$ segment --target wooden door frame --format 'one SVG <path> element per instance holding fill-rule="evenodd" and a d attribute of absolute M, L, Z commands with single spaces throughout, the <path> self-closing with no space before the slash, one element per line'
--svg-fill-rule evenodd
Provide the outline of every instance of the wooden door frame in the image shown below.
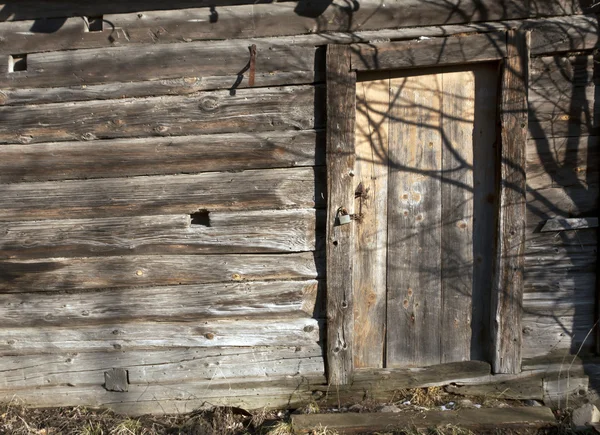
<path fill-rule="evenodd" d="M 501 66 L 501 85 L 499 99 L 500 156 L 497 240 L 491 305 L 492 365 L 494 373 L 517 373 L 521 371 L 522 315 L 526 189 L 525 166 L 528 119 L 527 92 L 529 56 L 529 32 L 514 29 L 503 32 L 484 33 L 409 41 L 328 46 L 326 63 L 327 99 L 327 180 L 328 196 L 326 253 L 327 257 L 327 360 L 328 380 L 333 386 L 351 383 L 353 370 L 353 258 L 352 227 L 355 223 L 339 226 L 338 215 L 341 207 L 353 213 L 354 195 L 356 88 L 356 73 L 363 71 L 378 71 L 453 65 L 462 65 L 490 61 L 499 61 Z"/>

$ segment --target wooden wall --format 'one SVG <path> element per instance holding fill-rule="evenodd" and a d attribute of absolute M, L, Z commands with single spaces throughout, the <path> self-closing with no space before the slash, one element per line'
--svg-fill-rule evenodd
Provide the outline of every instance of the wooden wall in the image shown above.
<path fill-rule="evenodd" d="M 539 234 L 539 227 L 548 217 L 597 215 L 597 155 L 594 50 L 598 42 L 597 21 L 580 1 L 513 1 L 510 6 L 487 0 L 448 9 L 449 2 L 389 1 L 384 11 L 377 0 L 364 0 L 356 10 L 336 1 L 323 11 L 318 2 L 246 4 L 220 1 L 213 7 L 178 0 L 165 11 L 165 2 L 103 2 L 102 6 L 76 1 L 57 2 L 28 0 L 0 5 L 0 84 L 0 401 L 18 397 L 38 405 L 106 405 L 125 412 L 185 412 L 206 404 L 232 403 L 249 408 L 292 405 L 311 396 L 311 385 L 325 382 L 323 347 L 324 269 L 322 235 L 326 199 L 324 165 L 324 45 L 331 43 L 426 37 L 527 26 L 533 28 L 528 163 L 527 267 L 524 312 L 524 357 L 534 357 L 560 350 L 576 351 L 592 324 L 597 236 L 593 230 Z M 109 392 L 104 389 L 105 373 L 114 368 L 128 369 L 128 392 Z M 10 60 L 26 54 L 26 71 L 9 71 Z M 256 45 L 254 84 L 249 86 L 250 49 Z"/>

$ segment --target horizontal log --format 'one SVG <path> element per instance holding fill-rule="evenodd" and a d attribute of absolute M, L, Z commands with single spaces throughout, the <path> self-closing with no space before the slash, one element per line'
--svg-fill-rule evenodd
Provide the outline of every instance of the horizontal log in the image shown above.
<path fill-rule="evenodd" d="M 285 281 L 167 286 L 112 290 L 103 290 L 67 295 L 63 293 L 20 293 L 3 295 L 0 307 L 0 314 L 4 320 L 3 327 L 33 326 L 52 326 L 106 324 L 133 321 L 183 321 L 196 322 L 213 318 L 264 317 L 289 314 L 314 316 L 317 299 L 318 282 L 314 280 L 307 281 Z"/>
<path fill-rule="evenodd" d="M 322 97 L 320 88 L 309 86 L 243 89 L 232 95 L 227 91 L 203 92 L 193 96 L 170 96 L 115 100 L 62 103 L 13 107 L 0 107 L 0 143 L 26 143 L 56 141 L 104 139 L 123 137 L 162 136 L 216 133 L 251 132 L 274 130 L 309 129 L 321 126 L 322 120 L 314 108 L 319 106 Z"/>
<path fill-rule="evenodd" d="M 68 258 L 55 258 L 35 260 L 5 260 L 0 263 L 0 292 L 12 293 L 29 292 L 43 292 L 61 290 L 78 290 L 151 286 L 175 286 L 185 284 L 196 284 L 243 281 L 294 279 L 315 279 L 319 274 L 317 270 L 322 271 L 320 260 L 315 258 L 313 253 L 295 254 L 231 254 L 197 255 L 143 256 Z"/>
<path fill-rule="evenodd" d="M 599 175 L 600 169 L 596 163 L 600 149 L 597 136 L 572 136 L 574 137 L 542 138 L 528 140 L 527 159 L 527 182 L 530 189 L 542 189 L 550 187 L 569 187 L 574 186 L 585 187 L 596 184 L 600 181 Z"/>
<path fill-rule="evenodd" d="M 598 217 L 595 218 L 582 218 L 560 219 L 552 219 L 547 221 L 540 231 L 543 232 L 552 232 L 572 230 L 598 228 Z"/>
<path fill-rule="evenodd" d="M 556 218 L 584 217 L 597 214 L 598 189 L 596 185 L 588 188 L 552 188 L 530 191 L 527 192 L 527 225 L 530 227 L 536 227 L 549 219 Z"/>
<path fill-rule="evenodd" d="M 129 384 L 159 384 L 208 380 L 255 378 L 267 381 L 272 377 L 293 376 L 314 376 L 324 373 L 322 352 L 317 343 L 299 347 L 263 347 L 195 348 L 148 351 L 123 351 L 84 353 L 60 353 L 44 355 L 9 356 L 3 357 L 0 363 L 0 390 L 18 390 L 35 387 L 45 387 L 59 385 L 79 386 L 90 385 L 102 385 L 104 381 L 104 372 L 110 368 L 122 368 L 127 369 Z"/>
<path fill-rule="evenodd" d="M 227 76 L 233 80 L 225 87 L 234 89 L 244 83 L 244 87 L 248 86 L 248 72 L 247 67 L 250 57 L 249 45 L 254 45 L 256 49 L 255 76 L 254 86 L 266 86 L 263 77 L 270 77 L 267 83 L 280 73 L 303 72 L 311 72 L 314 80 L 315 68 L 315 48 L 310 46 L 280 44 L 276 40 L 254 41 L 234 41 L 182 42 L 170 44 L 137 44 L 126 46 L 27 54 L 27 69 L 17 74 L 0 71 L 0 88 L 23 88 L 73 86 L 81 86 L 104 83 L 169 79 L 188 77 L 190 82 L 214 81 L 216 77 Z"/>
<path fill-rule="evenodd" d="M 157 176 L 107 179 L 39 182 L 12 184 L 0 184 L 0 221 L 16 221 L 69 218 L 81 218 L 169 214 L 191 214 L 203 210 L 211 212 L 222 211 L 305 208 L 323 205 L 325 200 L 322 183 L 323 171 L 319 168 L 291 168 L 287 169 L 253 170 L 238 172 L 214 172 L 191 175 Z"/>
<path fill-rule="evenodd" d="M 534 253 L 530 251 L 525 259 L 525 266 L 529 274 L 535 274 L 539 272 L 543 274 L 543 270 L 551 268 L 554 273 L 567 270 L 572 272 L 579 271 L 585 271 L 590 270 L 596 261 L 596 251 L 593 247 L 577 249 L 560 249 L 548 252 L 539 251 Z"/>
<path fill-rule="evenodd" d="M 324 215 L 313 209 L 297 209 L 293 210 L 268 210 L 233 212 L 219 212 L 196 215 L 193 220 L 189 215 L 170 215 L 30 221 L 0 223 L 0 231 L 4 235 L 0 241 L 0 259 L 20 259 L 50 257 L 81 257 L 105 255 L 186 254 L 303 252 L 317 250 L 316 241 Z M 191 222 L 201 218 L 205 221 L 197 224 Z"/>
<path fill-rule="evenodd" d="M 600 79 L 595 72 L 595 57 L 591 55 L 564 56 L 559 55 L 555 56 L 532 58 L 530 62 L 530 77 L 529 90 L 552 90 L 556 93 L 564 93 L 569 92 L 575 87 L 584 87 L 593 84 L 600 84 Z"/>
<path fill-rule="evenodd" d="M 351 61 L 352 69 L 359 71 L 396 69 L 405 68 L 418 68 L 426 66 L 440 66 L 460 64 L 468 62 L 481 62 L 499 60 L 506 56 L 506 34 L 503 32 L 460 36 L 453 36 L 445 38 L 419 39 L 414 41 L 388 42 L 376 44 L 364 44 L 351 46 Z"/>
<path fill-rule="evenodd" d="M 3 328 L 0 349 L 0 356 L 32 354 L 56 354 L 62 352 L 105 352 L 119 350 L 159 350 L 167 348 L 207 347 L 212 348 L 226 347 L 279 346 L 311 346 L 319 341 L 319 326 L 317 320 L 306 317 L 302 318 L 288 316 L 284 318 L 220 320 L 211 320 L 197 323 L 137 322 L 132 323 L 103 325 L 84 325 L 76 327 L 49 327 L 45 328 L 31 327 Z"/>
<path fill-rule="evenodd" d="M 324 165 L 324 146 L 322 134 L 314 131 L 293 131 L 279 132 L 275 131 L 264 133 L 241 133 L 151 138 L 115 139 L 87 142 L 78 141 L 0 146 L 0 183 L 13 183 L 25 181 L 40 181 L 87 178 L 110 178 L 124 176 L 156 175 L 269 168 Z"/>
<path fill-rule="evenodd" d="M 548 271 L 545 274 L 541 268 L 534 272 L 530 270 L 525 270 L 525 282 L 524 286 L 525 294 L 536 293 L 543 293 L 552 297 L 552 295 L 572 295 L 581 289 L 590 294 L 595 285 L 596 281 L 595 273 L 592 271 L 576 271 L 564 270 L 552 273 Z"/>
<path fill-rule="evenodd" d="M 298 376 L 272 377 L 268 382 L 261 378 L 243 378 L 164 384 L 128 385 L 128 392 L 109 392 L 102 385 L 88 386 L 58 386 L 9 391 L 0 391 L 0 401 L 6 402 L 17 401 L 38 407 L 85 406 L 108 408 L 120 414 L 138 415 L 143 414 L 172 414 L 187 413 L 216 406 L 233 406 L 248 410 L 261 409 L 295 409 L 309 402 L 312 396 L 312 385 L 325 383 L 324 375 Z"/>
<path fill-rule="evenodd" d="M 541 54 L 575 51 L 592 50 L 598 47 L 599 38 L 598 25 L 598 21 L 596 15 L 590 15 L 586 16 L 564 17 L 557 17 L 529 24 L 528 26 L 532 31 L 530 46 L 530 51 L 531 55 L 543 55 Z"/>

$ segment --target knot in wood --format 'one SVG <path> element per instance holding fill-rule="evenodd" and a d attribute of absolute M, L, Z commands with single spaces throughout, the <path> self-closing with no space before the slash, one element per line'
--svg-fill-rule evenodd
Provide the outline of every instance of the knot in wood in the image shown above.
<path fill-rule="evenodd" d="M 211 96 L 207 96 L 201 99 L 200 100 L 198 106 L 200 110 L 204 111 L 211 112 L 215 110 L 219 107 L 219 101 L 217 97 Z"/>

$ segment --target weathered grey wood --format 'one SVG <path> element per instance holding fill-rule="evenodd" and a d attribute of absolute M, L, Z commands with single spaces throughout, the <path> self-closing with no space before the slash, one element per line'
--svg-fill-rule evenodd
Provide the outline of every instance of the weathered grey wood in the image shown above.
<path fill-rule="evenodd" d="M 203 409 L 209 409 L 215 406 L 234 406 L 249 410 L 264 409 L 298 408 L 310 400 L 312 392 L 312 385 L 324 382 L 324 377 L 320 375 L 305 376 L 299 375 L 282 377 L 276 376 L 267 381 L 263 378 L 251 378 L 219 379 L 180 383 L 129 385 L 129 392 L 108 392 L 101 385 L 74 387 L 65 385 L 45 388 L 32 388 L 0 393 L 0 400 L 4 402 L 15 400 L 39 407 L 79 406 L 86 402 L 87 406 L 107 408 L 121 414 L 173 414 L 186 413 Z"/>
<path fill-rule="evenodd" d="M 314 110 L 315 104 L 319 104 L 318 92 L 315 102 L 315 88 L 310 86 L 243 89 L 232 95 L 227 91 L 204 92 L 194 96 L 171 96 L 130 99 L 47 104 L 18 107 L 0 107 L 0 143 L 26 143 L 55 141 L 104 139 L 121 137 L 160 136 L 276 130 L 307 129 L 321 126 L 321 120 Z"/>
<path fill-rule="evenodd" d="M 359 81 L 356 86 L 357 95 L 356 120 L 356 157 L 354 181 L 356 196 L 354 203 L 354 209 L 359 218 L 353 223 L 354 257 L 353 272 L 354 296 L 354 328 L 353 355 L 355 368 L 366 367 L 375 368 L 384 366 L 384 358 L 386 307 L 386 280 L 388 176 L 388 133 L 389 119 L 387 115 L 389 109 L 390 89 L 389 73 L 376 73 L 365 76 L 366 81 Z"/>
<path fill-rule="evenodd" d="M 540 231 L 543 232 L 552 232 L 570 230 L 598 228 L 598 217 L 595 218 L 582 218 L 560 219 L 551 219 L 547 221 Z"/>
<path fill-rule="evenodd" d="M 454 427 L 481 430 L 485 428 L 494 429 L 508 426 L 527 427 L 540 427 L 551 426 L 555 424 L 555 418 L 550 408 L 542 407 L 520 407 L 516 408 L 500 408 L 464 409 L 456 411 L 427 411 L 418 413 L 410 412 L 369 414 L 350 413 L 342 414 L 298 414 L 292 415 L 292 424 L 296 433 L 301 434 L 310 433 L 316 427 L 326 427 L 330 430 L 345 434 L 363 433 L 389 430 L 389 428 L 413 430 L 418 429 L 429 429 L 433 427 L 450 425 Z"/>
<path fill-rule="evenodd" d="M 51 354 L 70 352 L 93 352 L 123 350 L 134 350 L 174 348 L 203 347 L 213 348 L 234 346 L 239 347 L 266 346 L 295 346 L 312 345 L 319 341 L 319 326 L 317 320 L 306 317 L 297 317 L 288 316 L 281 318 L 218 320 L 204 321 L 197 323 L 142 322 L 104 325 L 81 325 L 76 328 L 68 327 L 49 327 L 45 328 L 33 327 L 2 328 L 3 340 L 0 344 L 0 355 Z"/>
<path fill-rule="evenodd" d="M 596 211 L 598 198 L 598 187 L 594 186 L 587 188 L 576 187 L 562 188 L 551 188 L 533 191 L 527 190 L 527 217 L 526 219 L 528 227 L 535 228 L 549 219 L 560 217 L 564 218 L 593 215 Z"/>
<path fill-rule="evenodd" d="M 462 385 L 460 386 L 450 385 L 446 388 L 450 393 L 469 396 L 480 396 L 499 399 L 510 400 L 524 400 L 528 399 L 537 400 L 542 400 L 544 396 L 543 385 L 543 380 L 542 376 L 531 376 L 526 378 L 520 378 L 513 380 L 476 385 Z"/>
<path fill-rule="evenodd" d="M 592 50 L 598 46 L 598 23 L 597 18 L 593 15 L 586 16 L 562 17 L 557 17 L 546 20 L 533 23 L 528 23 L 527 27 L 532 30 L 531 41 L 531 55 L 537 55 L 551 53 L 588 50 Z"/>
<path fill-rule="evenodd" d="M 317 277 L 317 267 L 313 253 L 299 254 L 266 254 L 260 255 L 242 254 L 190 255 L 103 257 L 76 258 L 74 259 L 56 258 L 33 260 L 7 260 L 0 262 L 0 291 L 10 293 L 63 290 L 78 290 L 104 288 L 119 288 L 135 286 L 156 286 L 241 281 L 289 279 L 312 279 Z"/>
<path fill-rule="evenodd" d="M 204 224 L 193 224 L 189 215 L 169 215 L 30 221 L 0 223 L 0 230 L 3 234 L 0 244 L 0 259 L 19 259 L 49 257 L 65 257 L 134 254 L 139 255 L 145 254 L 238 253 L 289 252 L 312 251 L 316 249 L 316 238 L 322 239 L 323 231 L 317 227 L 317 216 L 323 218 L 322 212 L 312 209 L 294 209 L 290 210 L 269 210 L 207 213 Z"/>
<path fill-rule="evenodd" d="M 441 180 L 443 139 L 441 135 L 442 119 L 442 86 L 441 74 L 392 78 L 390 89 L 390 159 L 388 217 L 387 296 L 387 318 L 386 367 L 424 366 L 441 363 L 440 341 L 442 334 L 439 326 L 442 317 L 441 308 Z"/>
<path fill-rule="evenodd" d="M 124 176 L 154 175 L 269 168 L 324 165 L 324 135 L 316 131 L 284 132 L 215 134 L 211 135 L 130 139 L 116 139 L 88 142 L 64 142 L 0 146 L 0 182 L 7 183 L 85 178 L 108 178 Z"/>
<path fill-rule="evenodd" d="M 128 378 L 128 370 L 121 368 L 117 368 L 104 372 L 104 379 L 105 377 L 104 387 L 107 391 L 122 392 L 127 392 L 129 383 Z"/>
<path fill-rule="evenodd" d="M 348 46 L 330 45 L 327 48 L 327 190 L 328 196 L 326 249 L 328 278 L 327 283 L 327 341 L 328 383 L 335 385 L 343 385 L 349 383 L 353 368 L 353 334 L 354 328 L 353 271 L 354 246 L 352 224 L 340 225 L 338 217 L 340 209 L 346 208 L 348 213 L 354 213 L 354 195 L 355 135 L 356 74 L 350 71 L 351 51 Z"/>
<path fill-rule="evenodd" d="M 532 190 L 544 189 L 551 187 L 569 187 L 573 186 L 584 187 L 598 184 L 600 180 L 600 168 L 594 163 L 598 156 L 600 147 L 598 141 L 598 136 L 574 136 L 572 137 L 557 137 L 532 139 L 528 141 L 527 158 L 527 179 L 528 187 Z"/>
<path fill-rule="evenodd" d="M 462 36 L 453 36 L 445 38 L 434 38 L 430 39 L 398 42 L 388 42 L 376 44 L 352 45 L 352 68 L 358 71 L 373 70 L 383 70 L 432 66 L 441 66 L 477 62 L 500 60 L 506 55 L 506 41 L 504 32 Z"/>
<path fill-rule="evenodd" d="M 91 291 L 67 296 L 63 293 L 20 293 L 3 295 L 0 310 L 3 320 L 3 327 L 34 326 L 38 327 L 95 324 L 106 324 L 131 321 L 184 321 L 197 322 L 205 319 L 218 318 L 262 317 L 304 314 L 311 316 L 315 315 L 318 281 L 282 281 L 166 286 L 129 289 Z"/>
<path fill-rule="evenodd" d="M 202 82 L 206 76 L 209 80 L 219 76 L 229 76 L 231 81 L 228 87 L 234 89 L 244 82 L 244 87 L 248 87 L 248 72 L 243 72 L 249 61 L 249 47 L 253 42 L 257 49 L 257 60 L 255 74 L 255 86 L 265 86 L 262 77 L 276 76 L 280 72 L 315 71 L 315 47 L 286 44 L 278 44 L 276 40 L 260 42 L 234 41 L 184 42 L 169 44 L 137 44 L 121 47 L 112 47 L 83 50 L 54 51 L 47 53 L 35 53 L 27 55 L 27 70 L 20 74 L 0 74 L 0 87 L 23 88 L 70 86 L 81 86 L 104 83 L 153 80 L 160 79 L 175 79 L 188 76 L 192 82 Z"/>
<path fill-rule="evenodd" d="M 475 113 L 476 78 L 474 71 L 445 72 L 441 75 L 443 96 L 441 106 L 442 119 L 441 126 L 443 137 L 442 144 L 441 187 L 441 296 L 440 327 L 441 331 L 440 348 L 441 363 L 471 360 L 471 347 L 473 303 L 474 253 L 474 192 L 476 187 L 474 177 L 474 142 L 475 118 L 481 115 Z M 429 258 L 430 252 L 423 252 L 421 256 Z"/>
<path fill-rule="evenodd" d="M 501 180 L 499 204 L 499 221 L 496 274 L 492 295 L 492 340 L 494 348 L 492 362 L 494 373 L 518 373 L 521 369 L 521 328 L 525 233 L 525 177 L 527 130 L 527 85 L 529 54 L 529 33 L 520 31 L 508 31 L 507 36 L 507 57 L 504 64 L 502 74 L 500 115 L 501 119 Z"/>
<path fill-rule="evenodd" d="M 154 350 L 69 353 L 56 353 L 40 355 L 4 356 L 0 365 L 0 390 L 11 390 L 58 385 L 82 386 L 87 385 L 101 385 L 104 380 L 104 372 L 107 367 L 120 367 L 128 370 L 130 384 L 148 384 L 172 382 L 186 382 L 204 380 L 259 378 L 265 381 L 274 376 L 311 376 L 324 374 L 324 363 L 320 347 L 316 344 L 294 347 L 266 347 L 190 348 Z"/>
<path fill-rule="evenodd" d="M 323 205 L 325 199 L 321 184 L 322 170 L 310 168 L 292 168 L 288 169 L 252 170 L 234 173 L 228 172 L 213 172 L 196 175 L 162 176 L 104 179 L 21 183 L 17 184 L 0 184 L 0 220 L 5 221 L 77 218 L 193 213 L 204 210 L 211 212 L 220 211 L 258 210 L 282 208 L 303 208 Z"/>
<path fill-rule="evenodd" d="M 594 73 L 594 69 L 595 57 L 591 55 L 563 56 L 562 55 L 535 58 L 531 59 L 530 78 L 529 86 L 530 90 L 544 90 L 548 91 L 552 90 L 561 93 L 571 91 L 573 87 L 578 87 L 587 86 L 591 84 L 599 84 L 600 80 Z"/>

